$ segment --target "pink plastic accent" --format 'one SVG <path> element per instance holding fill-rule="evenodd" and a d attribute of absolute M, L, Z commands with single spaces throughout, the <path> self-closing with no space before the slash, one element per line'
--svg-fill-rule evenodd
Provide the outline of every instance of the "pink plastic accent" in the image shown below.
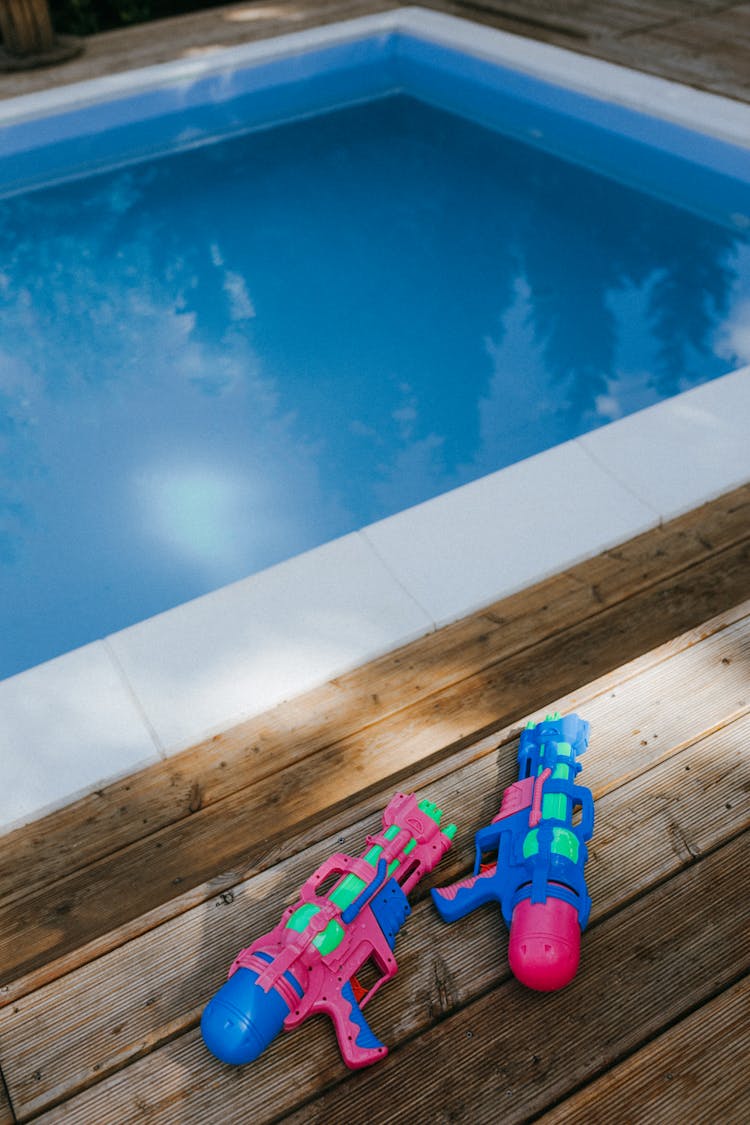
<path fill-rule="evenodd" d="M 570 904 L 554 897 L 548 897 L 545 903 L 533 903 L 527 899 L 518 903 L 513 912 L 508 953 L 511 970 L 520 982 L 533 989 L 541 991 L 553 991 L 564 987 L 574 978 L 580 959 L 580 929 L 577 910 Z"/>
<path fill-rule="evenodd" d="M 535 780 L 532 776 L 514 783 L 504 791 L 500 810 L 493 820 L 493 824 L 500 820 L 513 815 L 517 812 L 531 805 Z"/>
<path fill-rule="evenodd" d="M 529 826 L 533 828 L 538 825 L 542 817 L 542 800 L 544 783 L 551 776 L 552 770 L 547 767 L 536 780 L 534 787 L 532 806 L 529 818 Z"/>
<path fill-rule="evenodd" d="M 463 878 L 448 886 L 439 889 L 438 894 L 447 901 L 453 901 L 460 890 L 473 888 L 480 879 L 492 877 L 496 872 L 498 864 L 490 863 L 482 866 L 480 873 L 476 875 L 472 874 Z"/>

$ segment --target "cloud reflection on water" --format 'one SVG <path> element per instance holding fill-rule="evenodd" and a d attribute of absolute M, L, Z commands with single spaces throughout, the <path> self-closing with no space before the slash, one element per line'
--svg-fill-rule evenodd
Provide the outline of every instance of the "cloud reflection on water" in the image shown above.
<path fill-rule="evenodd" d="M 42 660 L 56 621 L 60 651 L 230 581 L 737 366 L 750 358 L 750 258 L 747 241 L 731 231 L 404 99 L 393 99 L 9 201 L 0 208 L 0 460 L 2 471 L 0 550 L 7 625 L 5 666 Z"/>

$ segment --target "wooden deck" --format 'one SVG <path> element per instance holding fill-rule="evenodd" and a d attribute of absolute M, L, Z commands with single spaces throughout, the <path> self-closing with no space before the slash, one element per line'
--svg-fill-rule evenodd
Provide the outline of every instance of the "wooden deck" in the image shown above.
<path fill-rule="evenodd" d="M 749 1033 L 750 861 L 750 490 L 749 486 L 166 762 L 5 838 L 0 856 L 0 1122 L 86 1123 L 367 1122 L 529 1121 L 742 1122 L 750 1119 Z M 205 1051 L 198 1029 L 200 1013 L 240 948 L 271 928 L 307 876 L 334 850 L 358 854 L 395 789 L 414 789 L 436 801 L 459 826 L 457 843 L 428 883 L 452 881 L 471 868 L 474 831 L 495 815 L 503 788 L 514 779 L 518 731 L 527 715 L 537 719 L 553 706 L 583 715 L 593 727 L 582 780 L 594 790 L 597 823 L 586 875 L 594 904 L 578 977 L 565 992 L 543 996 L 526 991 L 508 975 L 506 933 L 497 912 L 487 907 L 452 927 L 441 923 L 422 884 L 396 948 L 401 971 L 367 1007 L 368 1021 L 391 1048 L 390 1057 L 365 1072 L 346 1071 L 327 1020 L 318 1019 L 281 1038 L 250 1068 L 225 1068 Z"/>

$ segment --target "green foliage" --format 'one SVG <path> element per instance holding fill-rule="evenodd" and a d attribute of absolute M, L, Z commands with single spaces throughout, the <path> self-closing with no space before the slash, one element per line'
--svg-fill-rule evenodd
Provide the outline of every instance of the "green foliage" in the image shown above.
<path fill-rule="evenodd" d="M 214 7 L 228 0 L 49 0 L 53 24 L 57 33 L 84 36 L 98 32 Z"/>

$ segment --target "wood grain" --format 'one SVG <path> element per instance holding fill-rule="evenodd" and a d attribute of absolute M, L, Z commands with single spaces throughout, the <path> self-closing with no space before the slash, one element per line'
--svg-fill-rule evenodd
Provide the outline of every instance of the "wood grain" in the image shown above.
<path fill-rule="evenodd" d="M 722 582 L 712 568 L 696 567 L 690 584 L 667 600 L 660 585 L 630 599 L 625 610 L 605 610 L 584 626 L 576 626 L 495 668 L 485 670 L 400 715 L 397 727 L 377 739 L 370 730 L 334 745 L 250 787 L 61 880 L 39 893 L 0 907 L 0 987 L 173 900 L 176 894 L 227 872 L 233 882 L 236 874 L 256 870 L 278 859 L 286 840 L 325 810 L 343 810 L 377 788 L 398 786 L 408 772 L 431 761 L 447 761 L 461 742 L 476 732 L 517 720 L 543 699 L 566 692 L 598 670 L 598 649 L 603 648 L 607 665 L 634 645 L 630 632 L 637 624 L 649 640 L 672 630 L 674 619 L 693 621 L 693 595 L 700 585 L 712 599 Z M 750 580 L 750 548 L 746 544 L 722 553 L 722 576 L 738 575 L 743 589 Z"/>
<path fill-rule="evenodd" d="M 45 1122 L 87 1123 L 105 1109 L 120 1123 L 139 1121 L 220 1123 L 249 1113 L 247 1100 L 260 1083 L 265 1095 L 265 1105 L 252 1111 L 253 1122 L 272 1121 L 281 1113 L 292 1123 L 341 1122 L 399 1122 L 433 1119 L 483 1123 L 496 1120 L 499 1106 L 506 1121 L 521 1121 L 555 1103 L 567 1089 L 591 1079 L 745 974 L 750 966 L 750 930 L 747 905 L 738 909 L 735 880 L 750 876 L 750 848 L 745 834 L 586 932 L 585 969 L 562 994 L 532 994 L 507 977 L 479 998 L 454 1012 L 451 976 L 437 961 L 429 996 L 411 988 L 407 1008 L 422 1007 L 433 1023 L 427 1032 L 403 1043 L 382 1066 L 352 1075 L 337 1058 L 329 1029 L 319 1020 L 309 1025 L 302 1074 L 288 1056 L 296 1035 L 275 1044 L 252 1068 L 230 1070 L 206 1058 L 198 1031 L 191 1031 L 38 1118 Z M 310 1090 L 305 1079 L 328 1092 L 301 1107 L 296 1115 L 283 1109 L 284 1103 Z M 500 951 L 496 945 L 485 974 L 496 974 Z M 475 928 L 460 941 L 471 957 Z M 711 925 L 696 925 L 695 899 L 701 903 L 701 913 Z M 447 999 L 450 1014 L 441 1019 L 441 1003 Z M 420 949 L 430 948 L 423 935 Z"/>
<path fill-rule="evenodd" d="M 2 1072 L 0 1070 L 0 1125 L 15 1125 L 16 1119 L 13 1113 L 4 1080 Z"/>
<path fill-rule="evenodd" d="M 188 912 L 0 1012 L 0 1049 L 12 1062 L 14 1103 L 25 1116 L 73 1095 L 195 1026 L 206 995 L 206 980 L 219 981 L 237 949 L 248 942 L 250 919 L 255 935 L 270 928 L 307 874 L 340 844 L 330 838 L 234 889 L 232 895 Z M 622 696 L 602 695 L 586 710 L 597 736 L 588 753 L 586 776 L 597 792 L 597 825 L 587 876 L 594 904 L 593 921 L 605 917 L 745 830 L 750 822 L 750 759 L 745 752 L 750 732 L 750 715 L 725 723 L 707 732 L 699 707 L 688 716 L 678 704 L 650 736 L 651 749 L 640 746 L 639 730 L 629 735 L 642 756 L 642 771 L 632 779 L 627 737 L 618 742 L 610 736 L 625 716 L 648 715 L 648 704 L 669 689 L 668 665 L 661 665 L 661 683 L 649 683 L 651 672 L 629 683 Z M 429 1026 L 428 1013 L 464 1005 L 508 974 L 497 954 L 506 941 L 498 918 L 472 919 L 465 923 L 469 956 L 435 917 L 429 902 L 419 901 L 407 935 L 421 934 L 397 950 L 403 971 L 377 1004 L 377 1018 L 405 1040 Z M 496 755 L 490 754 L 448 774 L 429 794 L 447 809 L 458 806 L 475 825 L 489 820 L 496 810 L 499 791 L 514 775 L 515 741 Z M 320 1057 L 330 1055 L 331 1046 L 323 1037 L 309 1067 L 302 1058 L 310 1043 L 307 1028 L 283 1047 L 295 1074 L 294 1097 L 307 1082 L 313 1091 Z M 252 1085 L 241 1093 L 247 1113 L 262 1114 L 268 1103 L 268 1064 L 263 1061 L 252 1069 Z M 461 876 L 472 858 L 469 835 L 441 867 L 440 882 Z M 362 840 L 375 823 L 371 820 L 348 831 L 347 838 Z M 294 1108 L 278 1093 L 273 1100 L 278 1108 Z M 435 951 L 436 962 L 418 953 L 424 947 Z M 443 980 L 442 994 L 434 995 L 436 978 Z M 409 997 L 430 997 L 410 1008 Z"/>
<path fill-rule="evenodd" d="M 683 1122 L 688 1118 L 696 1122 L 741 1122 L 750 1120 L 750 1073 L 744 1048 L 750 1024 L 750 978 L 746 977 L 652 1042 L 538 1120 L 538 1125 L 591 1125 L 617 1120 L 626 1105 L 628 1125 L 649 1125 L 657 1121 L 666 1125 Z"/>
<path fill-rule="evenodd" d="M 3 838 L 0 862 L 0 1060 L 19 1120 L 89 1124 L 93 1121 L 177 1123 L 288 1119 L 291 1123 L 515 1120 L 546 1114 L 544 1122 L 609 1121 L 627 1104 L 630 1121 L 745 1121 L 750 1115 L 746 1057 L 750 931 L 747 895 L 750 817 L 747 600 L 750 595 L 750 486 L 486 610 Z M 560 996 L 525 993 L 507 973 L 505 929 L 489 908 L 450 928 L 440 923 L 422 886 L 397 948 L 401 970 L 367 1015 L 394 1050 L 384 1065 L 356 1075 L 344 1070 L 326 1021 L 315 1021 L 277 1043 L 254 1067 L 232 1071 L 209 1058 L 196 1029 L 200 1011 L 240 944 L 273 924 L 306 875 L 336 846 L 355 852 L 396 784 L 428 790 L 465 828 L 440 871 L 441 882 L 465 873 L 472 860 L 471 832 L 495 813 L 500 789 L 512 779 L 518 722 L 554 704 L 584 711 L 595 729 L 583 776 L 597 797 L 597 824 L 587 876 L 595 903 L 578 979 Z M 748 5 L 720 0 L 484 0 L 435 3 L 430 6 L 750 102 Z M 61 69 L 0 78 L 0 97 L 185 55 L 396 5 L 362 0 L 240 4 L 94 38 L 81 58 Z M 0 1125 L 17 1120 L 0 1080 Z"/>
<path fill-rule="evenodd" d="M 569 1089 L 614 1066 L 621 1058 L 746 974 L 750 965 L 750 908 L 736 898 L 737 881 L 750 876 L 750 839 L 744 835 L 592 929 L 586 944 L 586 968 L 563 993 L 532 995 L 511 979 L 401 1048 L 396 1065 L 346 1080 L 287 1119 L 294 1125 L 313 1125 L 336 1119 L 371 1125 L 422 1120 L 429 1104 L 438 1107 L 443 1120 L 481 1124 L 495 1122 L 501 1106 L 503 1122 L 521 1122 L 555 1102 Z M 207 1115 L 204 1121 L 219 1121 L 217 1116 Z"/>

